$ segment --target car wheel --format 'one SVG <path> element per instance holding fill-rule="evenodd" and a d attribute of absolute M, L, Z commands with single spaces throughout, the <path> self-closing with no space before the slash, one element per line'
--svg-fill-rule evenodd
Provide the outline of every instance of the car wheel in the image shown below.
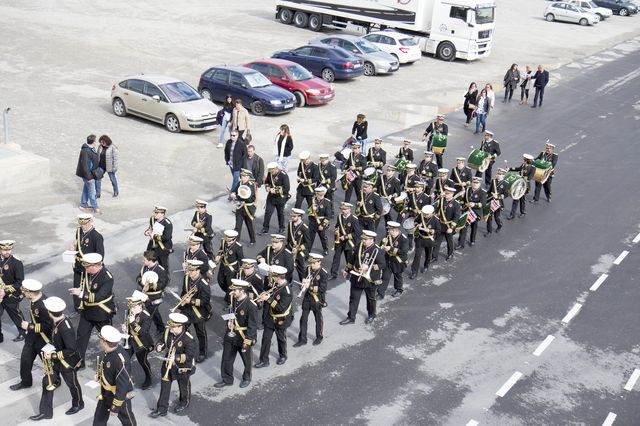
<path fill-rule="evenodd" d="M 265 108 L 264 104 L 260 101 L 254 101 L 250 106 L 251 110 L 254 115 L 261 116 L 265 114 Z"/>
<path fill-rule="evenodd" d="M 304 107 L 306 103 L 306 99 L 304 94 L 300 91 L 295 91 L 294 93 L 296 100 L 296 107 Z"/>
<path fill-rule="evenodd" d="M 589 23 L 587 19 L 585 18 L 583 18 L 579 20 L 579 24 L 582 26 L 587 26 Z"/>
<path fill-rule="evenodd" d="M 326 81 L 329 82 L 333 82 L 335 78 L 335 74 L 334 71 L 329 68 L 324 68 L 321 73 L 322 78 Z"/>
<path fill-rule="evenodd" d="M 391 54 L 395 59 L 399 64 L 400 62 L 399 57 L 394 53 L 391 53 Z"/>
<path fill-rule="evenodd" d="M 375 74 L 375 67 L 372 63 L 368 62 L 365 62 L 364 67 L 364 75 L 369 76 L 374 76 Z"/>
<path fill-rule="evenodd" d="M 293 19 L 293 13 L 290 9 L 282 8 L 284 9 L 280 9 L 279 16 L 281 23 L 286 24 L 288 25 L 292 23 Z"/>
<path fill-rule="evenodd" d="M 119 117 L 123 117 L 127 115 L 127 113 L 126 108 L 123 102 L 120 98 L 115 98 L 112 103 L 112 106 L 114 114 Z"/>
<path fill-rule="evenodd" d="M 207 89 L 202 89 L 201 92 L 201 96 L 205 99 L 209 100 L 209 101 L 213 102 L 212 96 L 211 92 Z"/>
<path fill-rule="evenodd" d="M 450 42 L 446 41 L 441 43 L 440 43 L 437 49 L 437 56 L 441 59 L 445 61 L 452 61 L 455 59 L 456 51 L 455 46 Z"/>
<path fill-rule="evenodd" d="M 598 16 L 600 21 L 604 21 L 605 19 L 605 18 L 602 14 L 598 13 L 596 15 Z"/>
<path fill-rule="evenodd" d="M 553 14 L 549 13 L 545 16 L 546 21 L 551 22 L 553 22 L 555 18 Z"/>
<path fill-rule="evenodd" d="M 168 131 L 172 133 L 176 133 L 180 132 L 180 126 L 179 121 L 175 115 L 170 113 L 166 116 L 165 121 L 165 126 Z"/>
<path fill-rule="evenodd" d="M 619 15 L 622 16 L 628 16 L 629 14 L 627 9 L 626 8 L 622 8 L 621 10 L 620 8 Z"/>
<path fill-rule="evenodd" d="M 317 14 L 313 14 L 309 16 L 309 20 L 308 23 L 309 29 L 315 32 L 320 32 L 322 29 L 322 19 L 321 15 Z"/>
<path fill-rule="evenodd" d="M 308 15 L 307 14 L 303 12 L 297 11 L 294 16 L 293 21 L 293 22 L 296 27 L 303 28 L 307 27 L 309 19 Z"/>

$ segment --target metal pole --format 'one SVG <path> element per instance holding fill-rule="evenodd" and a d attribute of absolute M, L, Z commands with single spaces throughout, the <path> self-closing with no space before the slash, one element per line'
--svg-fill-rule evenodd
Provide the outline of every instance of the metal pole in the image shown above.
<path fill-rule="evenodd" d="M 9 137 L 8 118 L 8 114 L 10 110 L 10 108 L 6 108 L 3 112 L 4 133 L 4 143 L 7 144 L 9 143 Z"/>

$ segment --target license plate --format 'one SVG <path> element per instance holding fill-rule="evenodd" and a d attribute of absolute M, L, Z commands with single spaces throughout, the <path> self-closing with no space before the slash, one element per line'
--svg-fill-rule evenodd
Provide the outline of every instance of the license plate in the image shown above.
<path fill-rule="evenodd" d="M 292 108 L 293 108 L 294 105 L 292 104 L 285 104 L 284 107 L 285 109 Z"/>
<path fill-rule="evenodd" d="M 354 64 L 354 68 L 360 68 L 361 66 L 361 64 Z"/>

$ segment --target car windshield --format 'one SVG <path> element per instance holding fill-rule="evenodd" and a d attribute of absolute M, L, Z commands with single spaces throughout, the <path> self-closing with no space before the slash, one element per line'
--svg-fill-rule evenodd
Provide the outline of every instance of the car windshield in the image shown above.
<path fill-rule="evenodd" d="M 182 82 L 176 82 L 174 83 L 162 84 L 160 86 L 169 99 L 170 103 L 174 103 L 187 102 L 202 99 L 198 92 L 186 83 Z"/>
<path fill-rule="evenodd" d="M 261 73 L 256 72 L 254 73 L 245 74 L 244 76 L 251 87 L 254 88 L 265 87 L 271 85 L 271 82 Z"/>
<path fill-rule="evenodd" d="M 419 43 L 413 38 L 404 38 L 399 40 L 400 45 L 405 46 L 415 46 Z"/>
<path fill-rule="evenodd" d="M 313 75 L 304 68 L 298 65 L 290 65 L 286 67 L 286 71 L 291 77 L 293 81 L 302 81 L 312 79 Z"/>
<path fill-rule="evenodd" d="M 476 10 L 476 23 L 479 24 L 493 23 L 495 19 L 494 20 L 495 8 L 493 7 L 478 7 Z"/>
<path fill-rule="evenodd" d="M 365 40 L 358 40 L 360 41 L 355 41 L 354 43 L 358 48 L 361 51 L 366 54 L 367 53 L 373 53 L 379 51 L 379 50 L 376 46 L 369 42 Z"/>

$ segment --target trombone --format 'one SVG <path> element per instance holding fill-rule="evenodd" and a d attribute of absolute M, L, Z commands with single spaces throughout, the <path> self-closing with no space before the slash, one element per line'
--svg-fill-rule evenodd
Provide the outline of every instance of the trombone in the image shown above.
<path fill-rule="evenodd" d="M 198 290 L 198 286 L 196 285 L 189 289 L 185 295 L 180 298 L 172 290 L 171 292 L 174 296 L 178 297 L 180 300 L 177 305 L 174 306 L 170 311 L 170 312 L 174 312 L 180 307 L 185 305 L 186 303 L 185 304 L 186 299 L 188 299 L 192 297 L 196 294 Z"/>

